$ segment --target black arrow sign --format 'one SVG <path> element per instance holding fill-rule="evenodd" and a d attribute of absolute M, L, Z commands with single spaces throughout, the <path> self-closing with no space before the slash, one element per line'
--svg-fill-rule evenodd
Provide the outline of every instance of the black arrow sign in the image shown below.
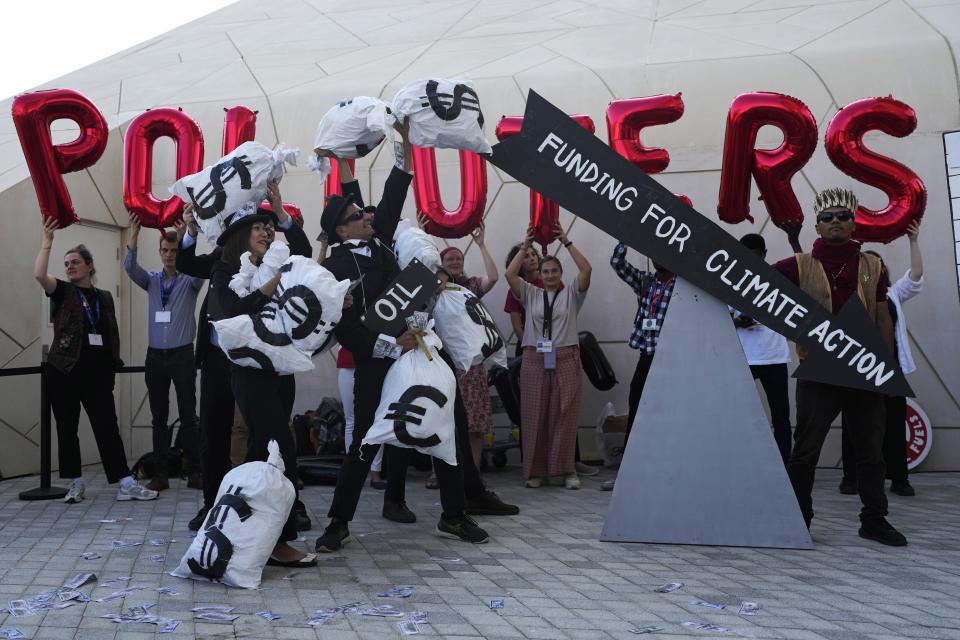
<path fill-rule="evenodd" d="M 559 202 L 560 205 L 729 305 L 754 318 L 808 349 L 809 354 L 795 373 L 795 377 L 898 396 L 914 395 L 896 362 L 855 294 L 836 317 L 716 224 L 688 206 L 538 94 L 530 90 L 521 133 L 494 145 L 491 162 L 528 186 Z"/>
<path fill-rule="evenodd" d="M 406 319 L 416 311 L 423 310 L 436 292 L 439 282 L 434 274 L 417 259 L 413 259 L 390 284 L 379 298 L 367 307 L 366 313 L 361 317 L 363 324 L 372 331 L 391 336 L 400 336 L 407 328 Z"/>

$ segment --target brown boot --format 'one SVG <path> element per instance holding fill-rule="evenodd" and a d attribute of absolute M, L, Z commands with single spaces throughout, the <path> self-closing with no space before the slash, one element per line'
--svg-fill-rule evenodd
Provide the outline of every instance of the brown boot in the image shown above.
<path fill-rule="evenodd" d="M 161 491 L 165 490 L 169 488 L 169 482 L 166 476 L 155 476 L 146 486 L 146 488 L 155 491 Z"/>

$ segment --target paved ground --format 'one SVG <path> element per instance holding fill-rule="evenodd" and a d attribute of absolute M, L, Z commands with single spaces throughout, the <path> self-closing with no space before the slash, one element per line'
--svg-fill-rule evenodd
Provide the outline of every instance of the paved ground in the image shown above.
<path fill-rule="evenodd" d="M 52 590 L 78 571 L 94 571 L 101 581 L 131 575 L 129 586 L 146 587 L 122 600 L 83 604 L 22 617 L 0 614 L 0 628 L 18 627 L 29 638 L 145 638 L 155 636 L 158 627 L 139 623 L 120 625 L 100 616 L 145 603 L 158 603 L 149 613 L 184 621 L 175 632 L 162 637 L 331 639 L 399 637 L 396 620 L 340 613 L 317 629 L 303 623 L 317 609 L 358 602 L 397 605 L 400 610 L 427 612 L 421 634 L 445 637 L 609 639 L 634 637 L 638 627 L 662 627 L 648 638 L 684 636 L 856 640 L 863 639 L 960 638 L 960 512 L 957 505 L 960 474 L 916 475 L 917 498 L 891 497 L 892 520 L 910 538 L 909 548 L 889 549 L 856 537 L 857 498 L 836 494 L 837 472 L 822 472 L 819 477 L 813 552 L 602 543 L 597 540 L 610 493 L 598 492 L 598 479 L 586 479 L 580 492 L 556 488 L 522 489 L 516 468 L 489 475 L 489 483 L 503 496 L 522 504 L 521 516 L 483 520 L 493 539 L 488 545 L 468 546 L 433 536 L 439 494 L 423 489 L 422 474 L 412 473 L 408 501 L 421 519 L 416 525 L 397 525 L 380 518 L 379 492 L 366 490 L 352 532 L 361 536 L 338 555 L 323 557 L 319 567 L 291 577 L 288 570 L 266 568 L 261 591 L 242 591 L 168 576 L 190 540 L 185 524 L 198 508 L 199 492 L 176 487 L 152 503 L 117 503 L 99 473 L 92 477 L 86 502 L 76 505 L 20 502 L 16 493 L 35 484 L 35 478 L 0 482 L 0 603 Z M 242 616 L 232 624 L 192 621 L 193 606 L 228 602 Z M 302 493 L 317 527 L 305 537 L 311 549 L 333 489 L 312 486 Z M 394 584 L 415 586 L 409 599 L 386 600 L 375 595 Z M 738 615 L 740 600 L 759 601 L 763 610 L 753 618 Z M 729 630 L 725 633 L 698 631 L 681 625 L 685 622 L 713 623 Z M 82 588 L 96 599 L 128 585 Z M 685 583 L 679 591 L 659 595 L 653 588 L 670 581 Z M 689 604 L 694 597 L 727 606 L 721 611 Z M 142 546 L 113 550 L 112 543 L 117 540 L 143 542 Z M 264 609 L 282 616 L 273 623 L 252 614 Z M 490 600 L 502 597 L 504 609 L 491 610 Z M 170 586 L 178 595 L 156 593 L 158 586 Z M 98 552 L 100 559 L 82 560 L 84 551 Z M 99 520 L 128 517 L 133 520 L 105 524 Z M 168 541 L 162 547 L 148 544 L 156 537 Z M 149 557 L 166 553 L 163 564 Z"/>

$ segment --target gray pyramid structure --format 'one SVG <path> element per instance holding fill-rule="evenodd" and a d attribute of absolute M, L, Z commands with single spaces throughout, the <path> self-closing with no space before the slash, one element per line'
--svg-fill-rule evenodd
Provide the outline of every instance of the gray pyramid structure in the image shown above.
<path fill-rule="evenodd" d="M 627 448 L 625 452 L 601 536 L 604 541 L 639 542 L 812 549 L 811 542 L 726 306 L 682 279 L 675 286 Z"/>

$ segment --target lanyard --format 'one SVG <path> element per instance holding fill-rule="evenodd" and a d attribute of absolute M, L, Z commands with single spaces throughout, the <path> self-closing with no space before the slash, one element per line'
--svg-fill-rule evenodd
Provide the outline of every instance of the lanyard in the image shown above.
<path fill-rule="evenodd" d="M 650 301 L 647 318 L 655 318 L 655 310 L 660 300 L 665 293 L 667 286 L 673 281 L 673 277 L 664 282 L 659 279 L 659 276 L 655 276 L 654 282 L 651 288 Z"/>
<path fill-rule="evenodd" d="M 546 289 L 543 289 L 544 318 L 543 321 L 543 334 L 546 339 L 552 339 L 552 329 L 553 311 L 559 291 L 555 294 L 552 303 L 549 299 Z"/>
<path fill-rule="evenodd" d="M 100 298 L 95 289 L 91 289 L 96 297 L 95 316 L 86 297 L 81 291 L 80 288 L 76 288 L 79 296 L 87 319 L 90 325 L 90 330 L 92 333 L 96 333 L 101 314 Z"/>
<path fill-rule="evenodd" d="M 165 309 L 173 291 L 176 285 L 179 273 L 175 272 L 170 284 L 169 289 L 165 286 L 165 281 L 164 274 L 161 270 L 157 275 L 160 285 L 160 296 L 162 309 Z"/>

